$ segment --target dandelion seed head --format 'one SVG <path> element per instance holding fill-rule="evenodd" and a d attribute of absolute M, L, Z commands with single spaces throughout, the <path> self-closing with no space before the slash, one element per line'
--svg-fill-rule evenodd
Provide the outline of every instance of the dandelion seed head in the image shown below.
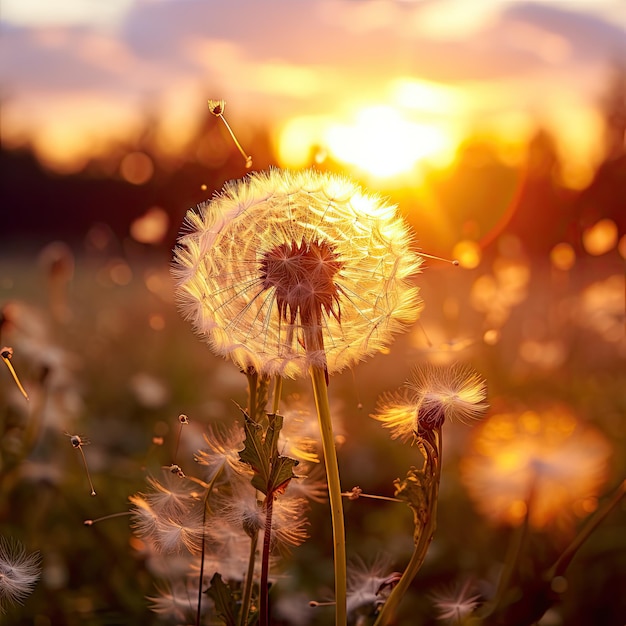
<path fill-rule="evenodd" d="M 365 193 L 349 179 L 310 170 L 295 172 L 273 169 L 227 184 L 221 193 L 195 211 L 190 211 L 175 254 L 173 268 L 180 310 L 217 354 L 231 358 L 242 370 L 251 367 L 264 374 L 290 376 L 303 375 L 311 364 L 324 365 L 331 374 L 374 354 L 390 343 L 392 336 L 417 319 L 422 308 L 417 289 L 409 282 L 420 269 L 421 257 L 411 250 L 411 237 L 406 223 L 397 215 L 395 207 Z M 317 343 L 310 340 L 314 334 L 322 339 Z"/>
<path fill-rule="evenodd" d="M 13 539 L 0 536 L 0 614 L 5 613 L 8 604 L 22 604 L 25 599 L 33 590 L 40 576 L 41 570 L 40 562 L 41 558 L 38 552 L 28 554 L 21 543 Z"/>
<path fill-rule="evenodd" d="M 411 377 L 399 391 L 382 395 L 378 403 L 376 412 L 372 417 L 383 423 L 383 427 L 390 429 L 392 438 L 398 438 L 405 442 L 412 440 L 413 434 L 440 428 L 446 420 L 455 420 L 465 422 L 480 418 L 487 411 L 486 394 L 486 383 L 479 375 L 466 366 L 454 365 L 449 367 L 439 367 L 431 366 L 415 369 Z"/>

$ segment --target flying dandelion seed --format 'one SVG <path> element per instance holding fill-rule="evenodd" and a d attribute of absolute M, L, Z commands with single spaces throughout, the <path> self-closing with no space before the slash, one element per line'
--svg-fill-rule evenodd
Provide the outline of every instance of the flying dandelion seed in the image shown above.
<path fill-rule="evenodd" d="M 422 307 L 417 288 L 409 281 L 419 270 L 423 259 L 411 249 L 411 236 L 404 220 L 397 216 L 396 208 L 365 192 L 346 178 L 310 170 L 295 172 L 274 169 L 251 174 L 241 181 L 228 183 L 220 194 L 187 215 L 186 225 L 175 253 L 173 269 L 181 312 L 219 355 L 231 358 L 242 370 L 252 366 L 259 373 L 292 377 L 305 374 L 311 365 L 325 367 L 329 375 L 383 349 L 395 334 L 417 319 Z"/>
<path fill-rule="evenodd" d="M 208 107 L 210 112 L 217 117 L 221 119 L 239 151 L 245 160 L 245 165 L 246 169 L 252 168 L 252 157 L 246 154 L 246 153 L 239 142 L 230 126 L 223 115 L 225 107 L 225 100 L 208 100 Z"/>
<path fill-rule="evenodd" d="M 10 347 L 3 347 L 0 351 L 0 356 L 5 363 L 15 382 L 18 388 L 26 400 L 29 400 L 29 396 L 22 385 L 12 364 L 11 361 L 13 354 L 13 349 Z"/>
<path fill-rule="evenodd" d="M 96 492 L 94 488 L 83 449 L 83 445 L 88 445 L 90 442 L 86 439 L 78 435 L 72 435 L 68 433 L 64 433 L 70 438 L 70 442 L 75 449 L 79 450 L 82 457 L 83 462 L 91 490 L 91 496 L 96 496 Z"/>

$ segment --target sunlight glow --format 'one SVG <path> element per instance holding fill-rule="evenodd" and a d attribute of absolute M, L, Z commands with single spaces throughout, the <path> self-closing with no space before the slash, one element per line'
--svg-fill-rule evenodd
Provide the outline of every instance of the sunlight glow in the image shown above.
<path fill-rule="evenodd" d="M 420 160 L 451 151 L 453 147 L 450 138 L 441 127 L 413 122 L 406 119 L 394 108 L 383 106 L 375 106 L 361 109 L 353 124 L 334 124 L 326 132 L 326 142 L 330 153 L 341 162 L 352 165 L 378 177 L 387 177 L 411 171 Z"/>
<path fill-rule="evenodd" d="M 398 110 L 389 106 L 368 106 L 360 109 L 350 121 L 339 121 L 320 116 L 304 116 L 292 119 L 281 129 L 278 150 L 282 165 L 290 167 L 301 167 L 315 160 L 318 152 L 326 152 L 330 158 L 363 171 L 375 177 L 386 178 L 413 171 L 420 161 L 427 160 L 441 164 L 450 162 L 454 155 L 456 143 L 452 135 L 443 124 L 427 124 L 408 119 Z"/>

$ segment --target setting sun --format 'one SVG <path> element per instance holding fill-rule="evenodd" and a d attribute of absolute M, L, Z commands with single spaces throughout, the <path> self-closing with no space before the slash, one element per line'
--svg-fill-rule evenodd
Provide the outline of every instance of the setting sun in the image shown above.
<path fill-rule="evenodd" d="M 283 164 L 292 167 L 301 167 L 316 156 L 316 150 L 324 152 L 336 160 L 377 178 L 389 178 L 412 171 L 421 160 L 429 160 L 436 162 L 447 161 L 452 155 L 456 144 L 449 131 L 440 124 L 427 124 L 409 119 L 399 110 L 389 106 L 369 106 L 360 109 L 350 120 L 337 120 L 321 117 L 303 117 L 292 119 L 282 130 L 279 143 L 279 154 Z"/>

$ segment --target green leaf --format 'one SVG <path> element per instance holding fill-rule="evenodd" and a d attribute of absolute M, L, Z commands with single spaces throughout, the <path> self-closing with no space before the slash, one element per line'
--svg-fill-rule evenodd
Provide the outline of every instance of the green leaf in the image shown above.
<path fill-rule="evenodd" d="M 222 619 L 227 626 L 237 626 L 237 620 L 236 618 L 238 611 L 237 603 L 230 588 L 222 579 L 220 573 L 215 573 L 211 580 L 210 585 L 206 593 L 214 602 L 216 612 L 218 617 Z"/>
<path fill-rule="evenodd" d="M 278 454 L 278 440 L 283 422 L 283 416 L 271 414 L 268 417 L 270 423 L 264 434 L 263 428 L 244 413 L 244 431 L 246 436 L 244 442 L 244 448 L 240 453 L 240 459 L 253 469 L 254 475 L 251 482 L 254 487 L 268 497 L 272 496 L 277 493 L 281 493 L 294 475 L 292 471 L 299 461 Z"/>
<path fill-rule="evenodd" d="M 261 426 L 255 422 L 246 414 L 244 414 L 244 429 L 245 435 L 244 448 L 240 453 L 240 460 L 250 465 L 254 472 L 254 476 L 252 480 L 252 485 L 267 496 L 266 490 L 270 474 L 270 466 L 271 460 L 265 445 Z"/>

